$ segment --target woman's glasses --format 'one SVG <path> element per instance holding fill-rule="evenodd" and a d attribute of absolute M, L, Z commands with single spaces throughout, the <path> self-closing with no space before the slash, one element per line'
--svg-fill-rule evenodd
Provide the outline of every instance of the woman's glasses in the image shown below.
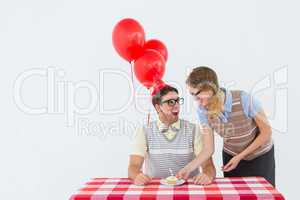
<path fill-rule="evenodd" d="M 212 97 L 208 94 L 204 94 L 200 93 L 203 91 L 200 90 L 195 93 L 191 93 L 191 94 L 195 100 L 205 99 L 209 99 Z"/>
<path fill-rule="evenodd" d="M 172 99 L 166 100 L 161 102 L 161 104 L 167 103 L 169 107 L 170 106 L 175 106 L 177 102 L 180 106 L 181 105 L 184 103 L 184 98 L 178 98 L 176 99 Z"/>
<path fill-rule="evenodd" d="M 195 98 L 200 94 L 201 90 L 199 90 L 195 93 L 191 93 L 191 95 Z"/>

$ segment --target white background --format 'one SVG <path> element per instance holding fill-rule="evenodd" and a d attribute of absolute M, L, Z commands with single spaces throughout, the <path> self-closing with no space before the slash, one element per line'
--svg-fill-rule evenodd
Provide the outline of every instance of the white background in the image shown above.
<path fill-rule="evenodd" d="M 129 83 L 120 73 L 108 74 L 100 81 L 99 72 L 104 69 L 122 71 L 130 81 L 130 66 L 115 53 L 111 40 L 111 31 L 118 20 L 127 17 L 134 17 L 143 25 L 148 38 L 158 38 L 166 44 L 169 51 L 169 55 L 164 80 L 175 83 L 181 90 L 186 102 L 182 110 L 182 118 L 196 120 L 191 98 L 186 92 L 184 83 L 188 69 L 200 65 L 212 66 L 217 72 L 223 85 L 248 91 L 256 87 L 266 77 L 272 80 L 278 70 L 284 83 L 279 86 L 273 84 L 258 95 L 273 124 L 276 156 L 276 178 L 278 190 L 284 194 L 287 199 L 297 199 L 299 192 L 296 188 L 299 181 L 300 160 L 298 155 L 299 135 L 297 124 L 299 105 L 298 77 L 300 36 L 298 4 L 291 1 L 181 1 L 181 3 L 173 1 L 99 1 L 94 0 L 78 1 L 65 0 L 39 1 L 35 0 L 19 1 L 13 0 L 7 1 L 1 0 L 0 5 L 1 126 L 0 151 L 0 199 L 57 199 L 66 199 L 91 177 L 126 177 L 127 171 L 129 145 L 134 133 L 134 125 L 142 124 L 148 112 L 139 112 L 132 102 L 125 108 L 123 106 L 132 94 Z M 25 112 L 14 101 L 14 83 L 24 71 L 33 69 L 46 70 L 49 66 L 56 71 L 61 70 L 65 75 L 56 79 L 62 83 L 76 84 L 83 80 L 95 85 L 99 98 L 95 97 L 97 104 L 91 112 L 80 115 L 75 112 L 75 124 L 67 126 L 66 111 L 56 114 L 50 111 L 37 115 Z M 30 107 L 47 107 L 47 78 L 42 76 L 32 76 L 25 81 L 21 88 L 23 101 Z M 77 128 L 79 118 L 84 118 L 99 126 L 93 133 L 80 134 Z M 76 106 L 87 107 L 91 99 L 86 89 L 78 89 L 74 95 Z M 220 176 L 222 142 L 217 136 L 215 162 Z M 106 109 L 124 108 L 119 114 L 106 114 L 99 110 L 100 104 Z M 146 110 L 151 107 L 147 99 L 136 101 Z M 126 130 L 115 125 L 121 121 L 128 123 Z M 276 91 L 282 91 L 279 101 L 275 101 Z M 60 96 L 58 101 L 65 101 L 70 105 L 71 100 Z M 140 85 L 135 79 L 135 90 Z M 143 89 L 139 93 L 148 94 Z M 288 96 L 283 92 L 288 90 Z"/>

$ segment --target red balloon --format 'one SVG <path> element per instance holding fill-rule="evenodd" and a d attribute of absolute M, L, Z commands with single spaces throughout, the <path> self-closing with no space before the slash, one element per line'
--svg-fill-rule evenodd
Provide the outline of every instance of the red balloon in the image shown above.
<path fill-rule="evenodd" d="M 115 26 L 113 30 L 112 37 L 113 45 L 118 54 L 123 58 L 130 62 L 136 59 L 142 55 L 143 53 L 143 48 L 145 41 L 145 35 L 143 27 L 135 20 L 133 19 L 127 18 L 118 22 Z"/>
<path fill-rule="evenodd" d="M 152 49 L 158 51 L 164 58 L 166 62 L 168 58 L 168 52 L 166 47 L 163 42 L 160 41 L 156 39 L 153 39 L 149 40 L 145 43 L 144 48 L 145 49 Z"/>
<path fill-rule="evenodd" d="M 157 80 L 153 85 L 152 87 L 153 89 L 151 93 L 152 97 L 153 96 L 162 89 L 167 86 L 169 86 L 162 80 Z"/>
<path fill-rule="evenodd" d="M 165 72 L 165 61 L 162 55 L 158 52 L 154 50 L 145 50 L 144 55 L 137 59 L 134 64 L 134 72 L 136 77 L 143 85 L 149 89 L 156 81 L 161 80 Z"/>

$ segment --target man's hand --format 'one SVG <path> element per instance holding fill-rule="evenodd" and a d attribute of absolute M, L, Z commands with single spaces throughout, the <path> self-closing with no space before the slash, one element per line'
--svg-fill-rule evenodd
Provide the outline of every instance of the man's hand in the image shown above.
<path fill-rule="evenodd" d="M 134 184 L 137 185 L 144 185 L 150 182 L 151 180 L 152 179 L 148 176 L 142 173 L 140 173 L 135 177 L 134 182 Z"/>
<path fill-rule="evenodd" d="M 202 174 L 198 174 L 198 175 L 193 177 L 193 180 L 194 184 L 204 185 L 208 185 L 211 184 L 214 179 L 214 178 L 204 173 L 200 173 Z"/>

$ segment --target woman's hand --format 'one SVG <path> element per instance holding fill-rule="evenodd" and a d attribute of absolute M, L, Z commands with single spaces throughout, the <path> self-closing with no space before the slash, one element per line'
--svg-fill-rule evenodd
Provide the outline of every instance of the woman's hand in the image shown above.
<path fill-rule="evenodd" d="M 187 180 L 189 176 L 192 171 L 191 166 L 189 165 L 187 165 L 178 172 L 177 171 L 176 177 L 179 179 L 183 179 Z"/>
<path fill-rule="evenodd" d="M 198 175 L 193 177 L 193 180 L 194 184 L 205 185 L 211 184 L 214 179 L 214 178 L 204 173 L 200 173 L 202 174 L 198 174 Z"/>
<path fill-rule="evenodd" d="M 238 165 L 241 160 L 242 160 L 242 156 L 239 154 L 235 156 L 226 164 L 226 165 L 222 167 L 222 171 L 227 172 L 228 172 L 235 169 Z"/>

